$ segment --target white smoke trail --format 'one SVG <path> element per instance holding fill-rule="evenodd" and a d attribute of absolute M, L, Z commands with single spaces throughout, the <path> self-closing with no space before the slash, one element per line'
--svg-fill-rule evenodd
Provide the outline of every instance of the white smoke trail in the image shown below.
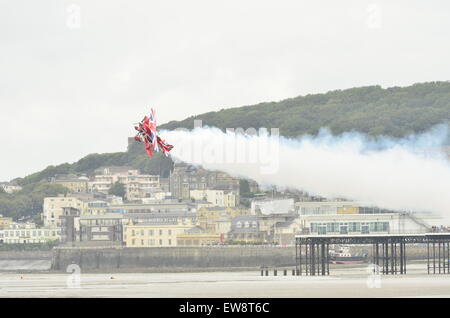
<path fill-rule="evenodd" d="M 174 158 L 189 163 L 202 166 L 206 169 L 223 171 L 234 176 L 250 178 L 261 184 L 267 184 L 307 191 L 313 194 L 329 197 L 341 197 L 359 201 L 370 202 L 380 207 L 397 210 L 428 211 L 450 216 L 450 163 L 444 152 L 428 150 L 441 146 L 448 136 L 448 126 L 440 125 L 421 135 L 412 135 L 404 139 L 380 138 L 372 139 L 358 133 L 346 133 L 339 136 L 333 136 L 324 129 L 316 136 L 307 136 L 297 139 L 284 138 L 262 131 L 258 134 L 245 135 L 233 132 L 225 133 L 218 129 L 205 127 L 192 130 L 162 131 L 162 135 L 175 146 L 171 153 Z"/>

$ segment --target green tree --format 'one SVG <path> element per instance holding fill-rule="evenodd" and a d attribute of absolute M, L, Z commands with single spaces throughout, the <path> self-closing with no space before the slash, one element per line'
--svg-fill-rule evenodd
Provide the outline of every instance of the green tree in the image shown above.
<path fill-rule="evenodd" d="M 55 184 L 42 181 L 35 183 L 25 185 L 22 190 L 10 194 L 4 193 L 0 193 L 0 214 L 14 218 L 15 220 L 23 218 L 28 219 L 38 216 L 42 212 L 43 202 L 45 197 L 56 196 L 60 194 L 66 195 L 68 193 L 68 189 L 58 184 Z"/>
<path fill-rule="evenodd" d="M 124 198 L 125 196 L 125 186 L 121 183 L 118 181 L 112 185 L 112 186 L 109 191 L 109 194 L 115 195 Z"/>
<path fill-rule="evenodd" d="M 251 193 L 249 184 L 248 180 L 244 179 L 241 179 L 239 180 L 240 184 L 240 191 L 239 191 L 241 198 L 249 198 L 253 197 L 253 193 Z M 241 200 L 244 202 L 241 204 L 245 204 L 244 201 L 246 200 Z"/>

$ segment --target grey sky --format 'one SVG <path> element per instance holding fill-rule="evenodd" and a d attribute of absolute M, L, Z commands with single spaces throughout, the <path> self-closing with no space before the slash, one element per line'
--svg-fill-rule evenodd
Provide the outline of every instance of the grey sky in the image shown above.
<path fill-rule="evenodd" d="M 364 85 L 402 86 L 425 81 L 448 80 L 450 68 L 449 55 L 450 5 L 449 1 L 233 1 L 122 1 L 0 0 L 0 138 L 2 149 L 0 160 L 0 180 L 7 180 L 34 172 L 52 164 L 75 161 L 90 153 L 123 151 L 126 147 L 126 137 L 132 134 L 132 123 L 140 119 L 151 105 L 157 109 L 159 124 L 212 110 L 286 98 L 305 94 Z"/>

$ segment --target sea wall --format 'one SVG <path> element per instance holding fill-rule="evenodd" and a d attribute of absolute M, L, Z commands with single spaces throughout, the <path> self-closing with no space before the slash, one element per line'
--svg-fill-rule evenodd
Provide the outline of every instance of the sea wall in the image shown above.
<path fill-rule="evenodd" d="M 194 247 L 136 248 L 106 247 L 102 248 L 86 247 L 58 247 L 53 249 L 52 254 L 51 269 L 57 271 L 65 271 L 70 264 L 76 264 L 84 271 L 100 272 L 105 271 L 179 271 L 212 270 L 254 269 L 264 266 L 274 267 L 293 266 L 295 262 L 295 247 L 257 246 L 228 246 L 226 247 Z M 426 259 L 426 246 L 420 246 L 407 246 L 407 259 L 411 260 Z M 354 246 L 351 250 L 355 253 L 364 252 L 368 253 L 369 262 L 372 256 L 372 246 Z"/>
<path fill-rule="evenodd" d="M 295 247 L 279 247 L 241 246 L 239 247 L 183 247 L 161 248 L 54 248 L 52 258 L 52 269 L 58 271 L 65 271 L 70 264 L 77 264 L 84 271 L 116 271 L 139 270 L 153 271 L 187 270 L 230 270 L 234 268 L 256 268 L 262 266 L 286 266 L 295 264 Z"/>
<path fill-rule="evenodd" d="M 51 266 L 52 255 L 53 255 L 51 250 L 46 251 L 0 251 L 0 272 L 9 271 L 31 272 L 36 271 L 46 271 L 50 270 Z"/>
<path fill-rule="evenodd" d="M 52 257 L 52 250 L 42 251 L 16 251 L 12 250 L 10 251 L 0 251 L 0 260 L 44 260 L 51 259 Z"/>

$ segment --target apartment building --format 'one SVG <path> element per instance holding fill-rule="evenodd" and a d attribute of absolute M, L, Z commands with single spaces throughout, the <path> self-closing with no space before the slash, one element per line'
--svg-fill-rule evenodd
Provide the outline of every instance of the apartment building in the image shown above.
<path fill-rule="evenodd" d="M 238 194 L 239 192 L 239 179 L 233 178 L 226 173 L 214 171 L 209 171 L 201 168 L 197 168 L 184 163 L 176 163 L 169 177 L 170 183 L 170 191 L 173 197 L 180 199 L 190 199 L 190 191 L 195 190 L 203 190 L 212 189 L 233 191 Z"/>
<path fill-rule="evenodd" d="M 234 191 L 228 190 L 224 190 L 207 189 L 203 190 L 190 190 L 190 198 L 197 200 L 203 200 L 211 203 L 215 206 L 224 207 L 236 207 L 239 203 L 239 195 Z"/>
<path fill-rule="evenodd" d="M 90 184 L 91 190 L 107 194 L 116 181 L 123 184 L 125 189 L 125 199 L 129 201 L 136 201 L 151 197 L 152 192 L 160 191 L 160 186 L 159 175 L 150 175 L 140 174 L 138 170 L 134 169 L 126 169 L 128 170 L 119 169 L 105 168 L 102 174 L 96 174 Z"/>
<path fill-rule="evenodd" d="M 176 213 L 148 213 L 130 214 L 123 217 L 127 219 L 128 224 L 124 226 L 124 241 L 126 247 L 170 247 L 177 246 L 177 235 L 183 234 L 187 230 L 195 226 L 196 218 L 194 213 L 186 212 L 180 212 Z"/>
<path fill-rule="evenodd" d="M 61 235 L 61 229 L 53 227 L 47 227 L 39 228 L 33 223 L 18 223 L 12 222 L 7 229 L 0 230 L 0 243 L 8 244 L 12 244 L 41 243 L 45 243 L 51 241 L 60 241 Z"/>
<path fill-rule="evenodd" d="M 61 220 L 60 218 L 63 214 L 63 208 L 67 207 L 71 207 L 80 210 L 82 214 L 86 206 L 86 202 L 76 197 L 72 196 L 59 196 L 55 197 L 48 197 L 44 198 L 43 210 L 42 215 L 43 221 L 45 226 L 52 227 L 57 227 L 61 226 Z"/>
<path fill-rule="evenodd" d="M 65 175 L 63 176 L 57 176 L 51 179 L 51 183 L 59 184 L 67 188 L 72 193 L 86 193 L 90 191 L 89 186 L 89 180 L 87 177 L 83 176 L 80 177 L 72 175 Z"/>

